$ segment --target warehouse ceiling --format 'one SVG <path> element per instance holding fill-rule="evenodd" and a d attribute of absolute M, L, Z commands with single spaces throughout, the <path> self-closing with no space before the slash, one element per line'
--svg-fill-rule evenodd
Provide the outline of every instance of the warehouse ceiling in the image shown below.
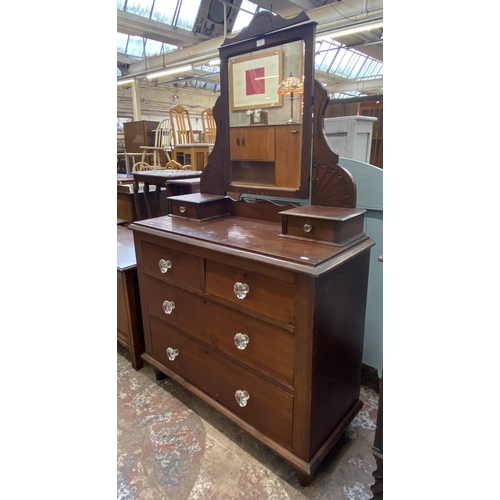
<path fill-rule="evenodd" d="M 155 71 L 188 63 L 192 65 L 192 69 L 155 80 L 155 85 L 183 85 L 217 92 L 219 88 L 219 75 L 218 66 L 210 66 L 207 62 L 218 57 L 218 49 L 226 36 L 231 36 L 249 24 L 254 14 L 262 10 L 267 10 L 288 18 L 305 11 L 310 19 L 317 22 L 316 67 L 316 78 L 325 85 L 334 98 L 383 94 L 383 30 L 380 25 L 383 18 L 382 0 L 255 0 L 251 2 L 247 0 L 118 0 L 117 21 L 117 72 L 119 81 L 133 77 L 138 81 L 146 83 L 145 76 Z M 355 34 L 345 34 L 346 29 L 371 27 Z"/>

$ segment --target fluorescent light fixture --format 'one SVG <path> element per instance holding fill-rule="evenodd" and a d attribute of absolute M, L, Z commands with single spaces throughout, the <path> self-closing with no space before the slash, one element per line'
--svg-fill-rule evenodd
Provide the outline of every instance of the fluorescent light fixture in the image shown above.
<path fill-rule="evenodd" d="M 134 82 L 136 80 L 133 78 L 128 78 L 130 79 L 118 80 L 117 81 L 117 85 L 121 85 L 130 84 Z"/>
<path fill-rule="evenodd" d="M 172 74 L 188 71 L 192 69 L 192 65 L 191 64 L 183 66 L 182 66 L 169 69 L 163 70 L 159 72 L 153 73 L 146 75 L 147 80 L 148 79 L 152 79 Z"/>
<path fill-rule="evenodd" d="M 218 58 L 216 59 L 210 60 L 208 63 L 209 66 L 215 66 L 220 65 L 220 59 Z"/>
<path fill-rule="evenodd" d="M 371 30 L 374 29 L 383 27 L 383 21 L 372 23 L 368 23 L 355 26 L 351 28 L 340 29 L 326 34 L 321 34 L 316 37 L 316 41 L 320 41 L 326 39 L 331 38 L 335 39 L 340 37 Z"/>

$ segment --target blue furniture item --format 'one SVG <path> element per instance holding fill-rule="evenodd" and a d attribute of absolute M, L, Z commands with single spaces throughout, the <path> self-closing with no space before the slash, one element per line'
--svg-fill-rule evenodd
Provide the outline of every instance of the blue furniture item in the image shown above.
<path fill-rule="evenodd" d="M 382 377 L 383 349 L 383 266 L 378 259 L 383 253 L 383 170 L 373 165 L 352 159 L 339 157 L 339 165 L 349 171 L 355 180 L 357 193 L 357 200 L 356 207 L 367 209 L 365 220 L 365 233 L 376 242 L 370 253 L 370 259 L 364 343 L 362 363 L 377 369 L 378 375 Z"/>

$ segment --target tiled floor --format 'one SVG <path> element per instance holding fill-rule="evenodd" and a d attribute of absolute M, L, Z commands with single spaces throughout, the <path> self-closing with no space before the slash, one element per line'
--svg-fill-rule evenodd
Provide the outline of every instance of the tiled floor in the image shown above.
<path fill-rule="evenodd" d="M 376 462 L 370 450 L 374 437 L 378 397 L 372 389 L 362 386 L 361 396 L 364 406 L 341 440 L 323 462 L 309 488 L 299 486 L 294 468 L 272 451 L 232 423 L 215 410 L 170 379 L 157 381 L 151 366 L 147 364 L 139 372 L 132 369 L 127 350 L 118 344 L 117 366 L 118 370 L 118 439 L 117 452 L 118 474 L 118 500 L 227 500 L 231 499 L 280 500 L 290 499 L 345 500 L 363 500 L 372 498 L 370 487 L 374 482 L 372 474 Z"/>

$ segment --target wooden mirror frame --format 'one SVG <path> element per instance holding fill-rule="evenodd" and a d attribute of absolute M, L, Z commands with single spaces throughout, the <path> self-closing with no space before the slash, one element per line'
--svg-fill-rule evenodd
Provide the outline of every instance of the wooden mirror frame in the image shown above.
<path fill-rule="evenodd" d="M 339 157 L 331 148 L 324 134 L 324 115 L 329 98 L 323 86 L 314 77 L 314 59 L 316 24 L 303 12 L 291 20 L 265 11 L 256 15 L 251 23 L 236 36 L 225 40 L 219 50 L 220 56 L 220 69 L 221 93 L 213 109 L 217 130 L 216 142 L 201 176 L 200 192 L 205 194 L 226 195 L 237 198 L 244 194 L 251 195 L 261 195 L 274 199 L 297 199 L 313 205 L 333 206 L 351 208 L 356 207 L 356 190 L 354 181 L 350 173 L 338 164 Z M 298 190 L 286 190 L 265 187 L 253 188 L 245 188 L 231 185 L 231 170 L 230 152 L 227 146 L 230 141 L 229 112 L 228 64 L 229 58 L 252 52 L 260 49 L 265 50 L 294 41 L 304 41 L 304 80 L 300 185 Z"/>

